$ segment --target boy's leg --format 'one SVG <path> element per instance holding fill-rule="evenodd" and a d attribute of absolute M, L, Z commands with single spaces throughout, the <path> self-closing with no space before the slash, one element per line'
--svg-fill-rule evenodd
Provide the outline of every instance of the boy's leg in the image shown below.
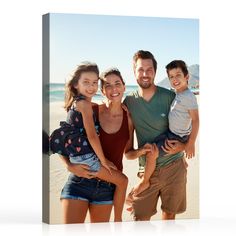
<path fill-rule="evenodd" d="M 146 160 L 145 171 L 143 176 L 141 179 L 140 183 L 134 187 L 132 191 L 134 195 L 135 196 L 139 194 L 145 190 L 150 186 L 150 178 L 154 171 L 156 167 L 156 159 L 158 158 L 159 152 L 159 151 L 156 145 L 154 143 L 153 148 L 153 152 L 148 152 L 146 155 Z"/>
<path fill-rule="evenodd" d="M 150 178 L 156 167 L 156 158 L 149 154 L 147 154 L 146 157 L 146 162 L 145 171 L 143 176 L 141 180 L 132 190 L 132 191 L 134 195 L 135 196 L 139 194 L 145 190 L 150 186 L 150 181 L 149 183 Z"/>
<path fill-rule="evenodd" d="M 123 174 L 119 171 L 118 171 L 111 169 L 111 175 L 108 171 L 108 170 L 103 167 L 101 167 L 101 168 L 96 176 L 97 177 L 108 182 L 112 183 L 116 185 L 116 187 L 114 195 L 114 221 L 122 221 L 122 213 L 125 200 L 127 186 L 128 184 L 128 178 Z"/>
<path fill-rule="evenodd" d="M 141 193 L 135 196 L 131 195 L 132 201 L 132 211 L 133 217 L 135 221 L 141 221 L 150 220 L 151 217 L 156 214 L 157 210 L 156 211 L 157 202 L 159 197 L 161 185 L 161 181 L 159 179 L 159 170 L 156 170 L 153 174 L 150 179 L 150 187 Z"/>

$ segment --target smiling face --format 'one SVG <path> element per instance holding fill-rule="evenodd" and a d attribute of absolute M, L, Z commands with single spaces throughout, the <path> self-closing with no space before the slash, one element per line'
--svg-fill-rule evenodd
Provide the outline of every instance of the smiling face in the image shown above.
<path fill-rule="evenodd" d="M 153 63 L 154 62 L 150 59 L 143 59 L 139 58 L 136 63 L 134 70 L 135 75 L 137 82 L 141 88 L 146 89 L 150 88 L 150 87 L 154 86 L 155 71 Z"/>
<path fill-rule="evenodd" d="M 106 96 L 109 101 L 116 102 L 121 102 L 125 90 L 125 86 L 123 83 L 121 79 L 118 75 L 112 74 L 110 74 L 103 78 L 103 82 L 102 93 Z"/>
<path fill-rule="evenodd" d="M 187 73 L 186 77 L 181 69 L 182 68 L 175 68 L 168 71 L 168 75 L 171 85 L 176 91 L 177 92 L 181 92 L 187 89 L 188 88 L 188 84 L 189 76 Z"/>
<path fill-rule="evenodd" d="M 77 88 L 78 93 L 83 95 L 88 98 L 92 98 L 96 93 L 98 89 L 98 77 L 96 73 L 94 72 L 83 72 L 80 76 L 80 77 L 77 84 L 74 86 L 76 90 Z"/>

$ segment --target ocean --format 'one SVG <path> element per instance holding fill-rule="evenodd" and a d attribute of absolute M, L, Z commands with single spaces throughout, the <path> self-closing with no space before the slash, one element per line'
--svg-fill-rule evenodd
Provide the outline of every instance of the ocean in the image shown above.
<path fill-rule="evenodd" d="M 64 84 L 60 83 L 50 83 L 49 87 L 50 89 L 50 102 L 64 102 L 65 89 Z M 132 92 L 133 91 L 137 90 L 138 86 L 136 85 L 126 85 L 126 90 L 124 94 L 124 97 L 128 94 Z M 104 97 L 101 93 L 100 89 L 99 88 L 97 93 L 93 98 L 93 102 L 101 102 L 104 98 Z M 199 88 L 191 88 L 191 91 L 195 94 L 199 94 Z"/>
<path fill-rule="evenodd" d="M 50 102 L 62 102 L 64 101 L 65 89 L 65 85 L 60 83 L 50 83 L 50 87 L 49 85 L 50 91 Z M 131 92 L 137 89 L 139 87 L 136 85 L 126 85 L 126 90 L 124 94 L 124 97 Z M 93 97 L 93 101 L 95 102 L 97 101 L 101 101 L 105 98 L 104 97 L 101 92 L 99 88 L 97 94 Z"/>

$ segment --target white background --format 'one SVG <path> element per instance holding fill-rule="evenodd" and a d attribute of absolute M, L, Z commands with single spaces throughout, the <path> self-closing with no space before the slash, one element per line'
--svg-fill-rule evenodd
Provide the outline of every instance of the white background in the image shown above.
<path fill-rule="evenodd" d="M 202 233 L 211 233 L 217 235 L 236 235 L 236 199 L 235 186 L 236 172 L 235 135 L 236 131 L 235 126 L 236 117 L 235 113 L 236 73 L 236 45 L 235 8 L 232 0 L 216 1 L 192 1 L 188 0 L 168 1 L 147 0 L 139 1 L 123 0 L 44 0 L 38 1 L 26 0 L 9 0 L 1 3 L 0 12 L 0 82 L 1 120 L 0 145 L 1 149 L 0 180 L 0 235 L 67 235 L 93 235 L 128 235 L 160 234 L 167 235 L 198 235 Z M 200 67 L 201 87 L 200 106 L 201 118 L 200 141 L 200 190 L 201 220 L 182 220 L 174 222 L 162 222 L 140 223 L 104 224 L 64 226 L 65 225 L 50 226 L 41 223 L 41 178 L 42 174 L 41 157 L 41 120 L 42 49 L 42 15 L 49 12 L 103 14 L 155 16 L 165 17 L 200 18 Z"/>

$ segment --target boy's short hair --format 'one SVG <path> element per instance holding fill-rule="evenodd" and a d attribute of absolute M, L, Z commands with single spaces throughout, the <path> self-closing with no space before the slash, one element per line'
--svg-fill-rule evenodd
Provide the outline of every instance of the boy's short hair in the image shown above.
<path fill-rule="evenodd" d="M 186 63 L 184 61 L 180 60 L 175 60 L 171 61 L 165 68 L 166 68 L 167 75 L 169 71 L 173 69 L 180 68 L 182 71 L 185 77 L 186 76 L 189 74 Z"/>

